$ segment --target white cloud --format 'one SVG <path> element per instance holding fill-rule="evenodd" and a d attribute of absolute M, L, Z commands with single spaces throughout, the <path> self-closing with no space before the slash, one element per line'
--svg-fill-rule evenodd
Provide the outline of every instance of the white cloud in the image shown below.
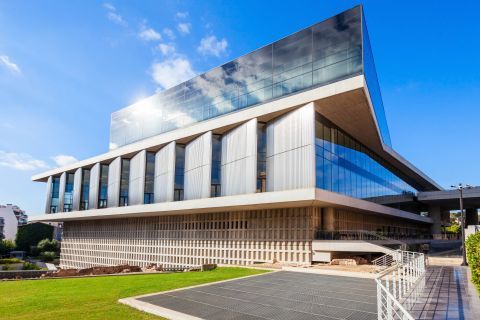
<path fill-rule="evenodd" d="M 141 30 L 139 33 L 139 37 L 144 40 L 147 41 L 157 41 L 162 39 L 161 34 L 152 28 L 147 28 L 143 26 L 142 28 L 141 26 Z"/>
<path fill-rule="evenodd" d="M 31 155 L 24 153 L 7 152 L 0 150 L 0 166 L 12 168 L 17 170 L 26 171 L 40 169 L 45 169 L 49 167 L 43 160 L 34 159 Z"/>
<path fill-rule="evenodd" d="M 196 74 L 192 67 L 190 62 L 186 58 L 180 57 L 175 57 L 177 58 L 168 59 L 161 62 L 154 62 L 151 68 L 151 72 L 153 80 L 163 89 L 167 89 L 176 85 L 182 82 L 190 79 L 196 75 Z"/>
<path fill-rule="evenodd" d="M 198 51 L 204 55 L 212 55 L 218 57 L 226 51 L 228 44 L 227 40 L 224 37 L 222 40 L 218 40 L 215 35 L 210 35 L 212 36 L 207 36 L 201 39 L 200 45 L 197 49 Z"/>
<path fill-rule="evenodd" d="M 107 11 L 107 18 L 111 21 L 115 23 L 123 26 L 127 26 L 127 24 L 126 22 L 120 14 L 118 14 L 116 9 L 112 4 L 108 3 L 104 3 L 103 6 Z"/>
<path fill-rule="evenodd" d="M 172 29 L 168 28 L 164 28 L 163 31 L 164 34 L 168 37 L 173 40 L 175 37 L 175 35 Z"/>
<path fill-rule="evenodd" d="M 73 156 L 60 154 L 51 158 L 55 161 L 55 162 L 57 166 L 62 167 L 79 161 L 74 157 Z"/>
<path fill-rule="evenodd" d="M 178 31 L 182 34 L 186 34 L 190 33 L 191 28 L 191 24 L 189 23 L 179 23 L 177 26 Z"/>
<path fill-rule="evenodd" d="M 17 64 L 13 63 L 8 56 L 4 55 L 0 55 L 0 64 L 2 65 L 8 70 L 13 73 L 20 74 L 21 72 L 21 71 Z"/>
<path fill-rule="evenodd" d="M 176 13 L 176 17 L 179 18 L 183 19 L 188 17 L 189 13 L 185 11 L 183 12 L 178 12 Z"/>
<path fill-rule="evenodd" d="M 158 45 L 157 48 L 163 55 L 169 55 L 174 53 L 175 52 L 175 48 L 173 44 L 169 43 L 170 44 L 164 43 L 162 43 Z"/>

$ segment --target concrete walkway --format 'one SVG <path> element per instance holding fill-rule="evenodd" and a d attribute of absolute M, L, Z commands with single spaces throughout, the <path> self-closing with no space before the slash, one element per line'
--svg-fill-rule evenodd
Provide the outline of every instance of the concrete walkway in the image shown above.
<path fill-rule="evenodd" d="M 476 319 L 480 319 L 480 302 L 478 295 L 473 285 L 470 281 L 468 275 L 469 270 L 465 267 L 455 266 L 428 266 L 425 278 L 403 304 L 415 319 Z"/>

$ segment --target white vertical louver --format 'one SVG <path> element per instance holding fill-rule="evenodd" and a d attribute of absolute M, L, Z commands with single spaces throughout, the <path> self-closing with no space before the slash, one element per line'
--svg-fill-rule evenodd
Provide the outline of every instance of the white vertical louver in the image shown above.
<path fill-rule="evenodd" d="M 47 181 L 46 194 L 46 200 L 45 209 L 45 213 L 50 213 L 51 201 L 52 183 L 52 176 L 49 176 Z"/>
<path fill-rule="evenodd" d="M 267 191 L 276 191 L 314 187 L 315 185 L 315 143 L 314 118 L 315 112 L 313 103 L 310 103 L 274 120 L 267 125 Z"/>
<path fill-rule="evenodd" d="M 143 204 L 144 200 L 145 178 L 146 156 L 146 150 L 143 150 L 138 153 L 130 160 L 129 183 L 128 201 L 129 205 L 136 205 Z"/>
<path fill-rule="evenodd" d="M 63 212 L 64 210 L 64 198 L 65 194 L 66 178 L 67 173 L 65 172 L 63 172 L 60 177 L 59 190 L 59 196 L 57 212 Z"/>
<path fill-rule="evenodd" d="M 108 170 L 108 174 L 107 207 L 118 207 L 119 203 L 120 190 L 121 176 L 121 157 L 116 157 L 109 165 Z"/>
<path fill-rule="evenodd" d="M 155 167 L 154 190 L 154 200 L 156 203 L 161 202 L 169 202 L 174 200 L 174 190 L 175 168 L 175 148 L 176 144 L 174 140 L 156 153 L 155 158 Z"/>
<path fill-rule="evenodd" d="M 73 205 L 72 210 L 77 212 L 80 208 L 82 181 L 82 168 L 78 168 L 75 172 L 74 174 L 73 195 Z"/>
<path fill-rule="evenodd" d="M 187 200 L 203 198 L 209 198 L 211 191 L 211 174 L 212 152 L 212 132 L 209 131 L 187 144 L 185 151 L 185 174 L 184 195 L 184 199 Z"/>
<path fill-rule="evenodd" d="M 89 197 L 88 208 L 91 209 L 97 209 L 98 207 L 99 188 L 100 170 L 100 163 L 96 163 L 90 170 L 90 178 L 89 193 Z"/>
<path fill-rule="evenodd" d="M 222 196 L 241 194 L 256 193 L 257 159 L 257 119 L 253 119 L 235 128 L 223 135 L 222 140 L 221 185 L 221 192 Z"/>

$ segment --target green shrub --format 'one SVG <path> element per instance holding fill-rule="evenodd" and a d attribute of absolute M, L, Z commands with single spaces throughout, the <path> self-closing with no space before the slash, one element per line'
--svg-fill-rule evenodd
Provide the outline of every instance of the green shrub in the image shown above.
<path fill-rule="evenodd" d="M 3 258 L 5 259 L 0 259 L 0 264 L 10 264 L 23 263 L 24 261 L 20 259 L 16 258 Z"/>
<path fill-rule="evenodd" d="M 23 266 L 22 270 L 40 270 L 42 269 L 38 266 L 34 264 L 29 262 L 25 262 Z"/>
<path fill-rule="evenodd" d="M 53 227 L 49 225 L 41 223 L 32 223 L 19 227 L 17 233 L 15 242 L 18 250 L 26 251 L 30 253 L 31 247 L 36 245 L 42 240 L 47 238 L 52 240 L 53 231 Z"/>
<path fill-rule="evenodd" d="M 44 251 L 46 252 L 42 252 L 40 256 L 40 259 L 45 262 L 50 262 L 54 260 L 57 256 L 56 252 L 48 251 Z"/>
<path fill-rule="evenodd" d="M 466 243 L 467 262 L 471 270 L 472 276 L 472 280 L 477 287 L 480 292 L 480 232 L 471 235 L 467 238 Z"/>
<path fill-rule="evenodd" d="M 15 249 L 15 247 L 16 247 L 14 242 L 10 240 L 2 239 L 4 240 L 0 240 L 0 256 L 8 254 L 9 252 Z"/>
<path fill-rule="evenodd" d="M 59 250 L 59 245 L 58 241 L 54 239 L 52 240 L 51 240 L 47 238 L 38 242 L 37 246 L 36 247 L 39 252 L 47 252 L 49 251 L 54 252 L 58 252 Z"/>

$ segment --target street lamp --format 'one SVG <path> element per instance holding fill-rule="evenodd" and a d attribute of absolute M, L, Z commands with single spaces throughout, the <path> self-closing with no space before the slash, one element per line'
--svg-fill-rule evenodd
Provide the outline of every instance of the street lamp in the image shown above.
<path fill-rule="evenodd" d="M 459 197 L 461 214 L 460 219 L 461 234 L 462 240 L 462 266 L 467 266 L 466 256 L 465 237 L 465 218 L 463 206 L 463 190 L 472 188 L 472 186 L 467 184 L 463 186 L 461 182 L 456 186 L 452 185 L 451 187 L 456 189 L 459 190 L 460 194 L 460 199 Z"/>

